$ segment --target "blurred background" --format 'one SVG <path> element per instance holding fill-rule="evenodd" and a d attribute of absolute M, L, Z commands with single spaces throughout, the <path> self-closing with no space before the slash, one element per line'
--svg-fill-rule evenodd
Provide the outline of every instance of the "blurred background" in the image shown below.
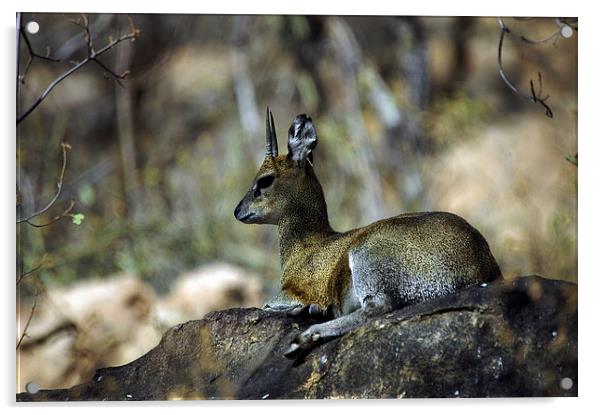
<path fill-rule="evenodd" d="M 42 225 L 61 215 L 74 199 L 73 209 L 53 224 L 38 228 L 22 222 L 17 228 L 18 391 L 31 381 L 43 388 L 67 387 L 89 379 L 98 367 L 125 364 L 154 347 L 167 328 L 224 307 L 258 306 L 278 289 L 279 265 L 276 227 L 237 223 L 232 212 L 250 185 L 265 153 L 265 106 L 273 110 L 281 151 L 285 151 L 287 130 L 295 114 L 306 113 L 313 118 L 320 139 L 313 165 L 324 189 L 332 227 L 342 232 L 403 211 L 447 210 L 461 215 L 484 234 L 506 278 L 531 274 L 577 282 L 577 30 L 568 38 L 558 35 L 538 45 L 519 39 L 544 40 L 559 30 L 555 18 L 504 19 L 512 34 L 505 37 L 502 62 L 508 78 L 525 94 L 530 94 L 529 79 L 537 83 L 539 71 L 554 118 L 546 117 L 544 108 L 514 93 L 500 78 L 497 56 L 501 29 L 496 18 L 282 16 L 132 15 L 138 38 L 120 43 L 99 58 L 106 68 L 91 62 L 62 81 L 17 128 L 17 218 L 23 218 L 45 207 L 57 192 L 62 160 L 62 141 L 70 144 L 61 194 L 50 209 L 30 222 Z M 60 63 L 35 58 L 25 75 L 29 49 L 21 40 L 19 113 L 24 113 L 51 82 L 88 54 L 80 15 L 25 13 L 23 23 L 38 22 L 39 32 L 26 35 L 35 53 L 60 58 Z M 88 15 L 91 38 L 97 51 L 131 29 L 126 15 Z M 106 69 L 118 74 L 129 72 L 121 87 Z"/>

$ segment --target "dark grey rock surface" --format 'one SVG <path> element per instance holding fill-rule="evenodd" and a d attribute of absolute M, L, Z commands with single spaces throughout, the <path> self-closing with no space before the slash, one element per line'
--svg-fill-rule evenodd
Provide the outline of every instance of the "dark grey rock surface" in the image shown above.
<path fill-rule="evenodd" d="M 258 309 L 233 309 L 210 313 L 201 320 L 188 322 L 170 329 L 157 347 L 138 359 L 124 366 L 100 369 L 90 381 L 69 389 L 43 390 L 35 394 L 23 393 L 17 395 L 17 401 L 210 399 L 358 398 L 497 397 L 560 396 L 577 396 L 577 284 L 529 276 L 472 287 L 449 296 L 418 304 L 375 318 L 353 332 L 319 346 L 301 360 L 291 362 L 282 355 L 296 334 L 316 321 L 311 319 L 271 314 Z"/>

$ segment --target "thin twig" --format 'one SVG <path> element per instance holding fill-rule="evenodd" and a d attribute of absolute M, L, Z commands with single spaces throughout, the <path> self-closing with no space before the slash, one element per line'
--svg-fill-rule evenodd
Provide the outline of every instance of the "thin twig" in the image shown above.
<path fill-rule="evenodd" d="M 511 33 L 510 29 L 504 24 L 503 19 L 499 16 L 498 21 L 500 28 L 500 38 L 498 48 L 498 64 L 500 76 L 509 88 L 518 95 L 535 103 L 539 104 L 544 107 L 546 116 L 553 119 L 553 113 L 550 107 L 545 102 L 550 96 L 541 97 L 542 89 L 542 80 L 541 73 L 538 71 L 539 88 L 539 92 L 535 94 L 535 90 L 533 80 L 530 80 L 530 85 L 531 95 L 525 94 L 520 91 L 508 78 L 505 72 L 503 65 L 502 52 L 505 35 Z M 523 37 L 520 38 L 524 41 Z"/>
<path fill-rule="evenodd" d="M 74 22 L 84 29 L 84 36 L 88 50 L 87 58 L 85 58 L 53 81 L 28 109 L 22 115 L 17 118 L 17 125 L 35 110 L 52 90 L 55 87 L 63 80 L 88 63 L 94 61 L 106 70 L 109 69 L 98 60 L 100 56 L 120 43 L 129 39 L 134 40 L 139 37 L 140 31 L 134 27 L 133 22 L 130 17 L 128 17 L 130 24 L 130 32 L 111 41 L 99 50 L 95 50 L 92 43 L 92 36 L 89 25 L 88 19 L 86 15 L 82 15 L 84 23 Z M 127 71 L 120 75 L 115 74 L 113 71 L 107 70 L 117 81 L 128 75 Z"/>
<path fill-rule="evenodd" d="M 19 74 L 20 70 L 20 44 L 21 34 L 22 18 L 22 14 L 18 11 L 16 19 L 16 79 L 16 113 L 18 116 L 19 110 L 20 83 L 20 78 Z"/>
<path fill-rule="evenodd" d="M 537 45 L 540 44 L 545 43 L 552 39 L 555 39 L 555 42 L 561 35 L 561 34 L 560 30 L 558 30 L 552 34 L 548 37 L 540 40 L 531 40 L 523 35 L 520 35 L 519 38 L 526 43 L 533 45 Z"/>
<path fill-rule="evenodd" d="M 22 342 L 27 334 L 27 331 L 32 320 L 37 304 L 38 294 L 37 290 L 36 293 L 34 297 L 31 309 L 28 319 L 24 327 L 21 335 L 17 343 L 16 348 L 18 350 Z"/>
<path fill-rule="evenodd" d="M 574 24 L 568 21 L 568 18 L 557 18 L 557 24 L 559 25 L 563 24 L 568 26 L 572 28 L 573 30 L 578 31 L 577 21 L 576 18 L 573 19 L 575 22 Z"/>
<path fill-rule="evenodd" d="M 67 163 L 67 152 L 72 147 L 66 143 L 61 143 L 63 151 L 63 157 L 62 166 L 58 182 L 57 183 L 57 191 L 54 196 L 48 204 L 42 209 L 24 218 L 17 220 L 17 224 L 25 222 L 29 222 L 29 220 L 46 212 L 52 207 L 59 197 L 62 189 L 64 177 L 65 172 Z"/>
<path fill-rule="evenodd" d="M 16 285 L 20 284 L 21 281 L 27 276 L 32 274 L 36 272 L 42 268 L 46 259 L 48 255 L 46 252 L 42 257 L 42 258 L 36 266 L 30 270 L 21 274 L 17 280 Z"/>
<path fill-rule="evenodd" d="M 31 107 L 22 114 L 17 120 L 17 125 L 39 106 L 38 105 L 42 102 L 55 86 L 59 84 L 63 80 L 86 64 L 89 60 L 87 57 L 85 60 L 79 63 L 53 81 L 47 88 L 38 98 Z"/>
<path fill-rule="evenodd" d="M 59 215 L 58 215 L 48 222 L 43 224 L 35 224 L 33 223 L 29 220 L 26 221 L 26 223 L 34 227 L 39 228 L 49 226 L 57 222 L 65 217 L 70 216 L 69 214 L 74 207 L 75 205 L 75 199 L 70 199 L 70 203 L 66 209 Z"/>
<path fill-rule="evenodd" d="M 562 36 L 562 30 L 564 26 L 569 26 L 572 30 L 577 30 L 577 27 L 571 24 L 564 18 L 556 18 L 557 30 L 553 32 L 550 36 L 540 40 L 532 40 L 523 35 L 518 35 L 508 31 L 508 33 L 517 37 L 524 42 L 529 44 L 534 45 L 542 44 L 554 39 L 554 44 L 556 47 L 557 42 Z M 523 21 L 528 21 L 534 18 L 513 18 L 516 20 Z"/>
<path fill-rule="evenodd" d="M 85 38 L 88 50 L 88 54 L 89 56 L 93 55 L 94 48 L 93 48 L 91 32 L 90 33 L 89 21 L 86 15 L 82 13 L 82 18 L 84 26 L 85 31 L 84 34 L 84 38 Z"/>
<path fill-rule="evenodd" d="M 105 65 L 100 61 L 95 59 L 94 61 L 102 68 L 113 77 L 120 87 L 125 88 L 121 80 L 126 78 L 129 74 L 129 70 L 125 70 L 121 75 L 117 74 L 112 70 Z"/>
<path fill-rule="evenodd" d="M 23 74 L 19 76 L 19 81 L 24 84 L 25 82 L 25 78 L 35 58 L 37 58 L 53 62 L 60 62 L 60 59 L 51 57 L 50 54 L 50 50 L 48 46 L 46 56 L 36 53 L 33 49 L 26 32 L 22 26 L 19 30 L 20 34 L 23 38 L 27 47 L 29 54 L 28 60 L 25 67 Z"/>

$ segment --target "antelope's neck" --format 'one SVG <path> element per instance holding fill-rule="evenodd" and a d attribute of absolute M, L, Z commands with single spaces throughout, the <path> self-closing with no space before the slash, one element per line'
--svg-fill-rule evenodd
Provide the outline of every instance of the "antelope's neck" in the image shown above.
<path fill-rule="evenodd" d="M 281 220 L 278 226 L 280 255 L 281 264 L 283 268 L 287 261 L 296 255 L 301 254 L 306 254 L 308 250 L 314 249 L 327 239 L 336 233 L 330 226 L 324 205 L 324 212 L 298 212 L 292 215 L 285 215 L 285 218 Z"/>

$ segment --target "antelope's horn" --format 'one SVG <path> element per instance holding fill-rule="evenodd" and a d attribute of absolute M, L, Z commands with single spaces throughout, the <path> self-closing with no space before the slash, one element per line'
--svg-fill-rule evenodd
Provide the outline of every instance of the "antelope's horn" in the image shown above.
<path fill-rule="evenodd" d="M 278 157 L 278 146 L 276 133 L 274 123 L 273 116 L 268 107 L 267 106 L 266 113 L 266 156 L 273 157 Z"/>

